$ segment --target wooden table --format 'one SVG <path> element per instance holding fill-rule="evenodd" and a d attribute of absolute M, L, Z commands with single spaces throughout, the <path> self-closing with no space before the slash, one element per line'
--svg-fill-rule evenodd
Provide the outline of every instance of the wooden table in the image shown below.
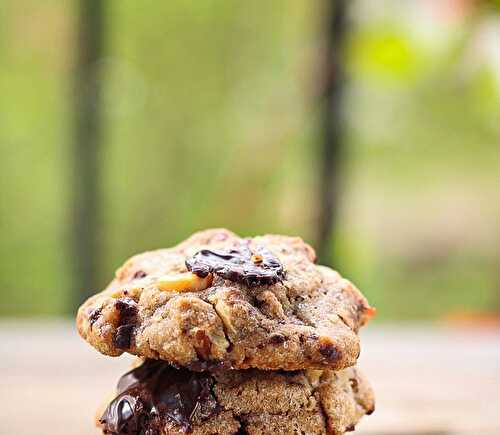
<path fill-rule="evenodd" d="M 372 435 L 500 435 L 500 330 L 479 331 L 439 329 L 421 325 L 407 326 L 370 326 L 363 334 L 363 347 L 360 365 L 371 380 L 377 395 L 377 411 L 359 424 L 356 434 Z M 108 358 L 100 355 L 78 337 L 71 322 L 60 321 L 28 322 L 10 322 L 2 321 L 0 327 L 0 435 L 82 435 L 99 433 L 93 428 L 92 419 L 96 408 L 110 392 L 120 374 L 129 367 L 128 357 Z"/>

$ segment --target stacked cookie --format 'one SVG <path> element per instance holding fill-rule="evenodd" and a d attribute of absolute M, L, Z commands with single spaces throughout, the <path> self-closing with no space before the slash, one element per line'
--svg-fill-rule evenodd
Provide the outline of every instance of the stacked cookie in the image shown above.
<path fill-rule="evenodd" d="M 127 352 L 139 357 L 133 369 L 120 378 L 112 399 L 98 416 L 98 425 L 105 434 L 165 435 L 191 433 L 198 435 L 261 434 L 340 434 L 352 430 L 363 415 L 373 412 L 374 400 L 371 388 L 355 365 L 360 351 L 358 331 L 375 312 L 363 296 L 351 283 L 329 268 L 317 265 L 314 250 L 299 238 L 271 235 L 242 239 L 230 231 L 218 229 L 200 232 L 173 248 L 144 253 L 131 258 L 117 272 L 115 278 L 105 290 L 87 300 L 79 310 L 77 320 L 78 329 L 82 337 L 104 354 L 114 356 Z"/>

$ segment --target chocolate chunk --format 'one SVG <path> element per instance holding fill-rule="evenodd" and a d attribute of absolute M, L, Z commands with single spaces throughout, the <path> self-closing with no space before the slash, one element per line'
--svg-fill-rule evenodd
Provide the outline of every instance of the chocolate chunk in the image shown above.
<path fill-rule="evenodd" d="M 242 283 L 249 286 L 271 285 L 284 280 L 285 274 L 283 267 L 279 260 L 269 251 L 263 248 L 258 249 L 251 251 L 249 247 L 245 245 L 241 245 L 240 249 L 233 249 L 229 251 L 211 250 L 205 249 L 198 252 L 194 255 L 186 260 L 186 267 L 192 272 L 201 277 L 205 277 L 210 273 L 214 273 L 224 278 L 232 281 Z"/>
<path fill-rule="evenodd" d="M 120 326 L 117 328 L 117 332 L 114 339 L 114 343 L 117 348 L 122 349 L 130 349 L 132 330 L 133 332 L 134 325 L 128 324 L 126 325 Z"/>
<path fill-rule="evenodd" d="M 119 313 L 117 331 L 114 340 L 115 346 L 120 349 L 129 349 L 130 347 L 133 330 L 137 321 L 137 315 L 138 311 L 137 304 L 132 298 L 125 298 L 116 299 L 115 306 Z"/>
<path fill-rule="evenodd" d="M 211 388 L 213 381 L 210 375 L 206 373 L 196 373 L 183 369 L 176 369 L 162 361 L 146 360 L 141 366 L 123 375 L 117 385 L 117 396 L 108 406 L 100 419 L 104 432 L 115 435 L 138 434 L 151 434 L 160 433 L 166 418 L 179 425 L 185 433 L 190 433 L 193 420 L 204 420 L 217 411 L 217 402 L 211 392 Z"/>
<path fill-rule="evenodd" d="M 92 327 L 96 321 L 97 321 L 100 316 L 102 312 L 102 309 L 100 308 L 96 308 L 98 309 L 94 309 L 89 316 L 89 322 L 91 326 Z"/>
<path fill-rule="evenodd" d="M 234 416 L 234 417 L 240 424 L 240 426 L 237 433 L 234 435 L 248 435 L 248 431 L 246 429 L 246 424 L 242 419 L 242 418 L 238 416 Z"/>
<path fill-rule="evenodd" d="M 119 311 L 119 324 L 122 325 L 130 323 L 133 319 L 134 321 L 137 314 L 138 309 L 137 304 L 133 299 L 128 297 L 123 297 L 125 298 L 120 298 L 116 300 L 115 304 L 115 308 Z"/>
<path fill-rule="evenodd" d="M 104 427 L 104 433 L 115 434 L 131 434 L 140 433 L 140 417 L 143 406 L 138 398 L 125 392 L 117 396 L 105 411 L 105 414 L 101 417 L 100 422 Z"/>
<path fill-rule="evenodd" d="M 287 339 L 288 338 L 281 334 L 275 334 L 270 337 L 269 342 L 272 344 L 278 345 L 284 343 Z"/>
<path fill-rule="evenodd" d="M 332 344 L 326 343 L 320 343 L 319 350 L 320 353 L 326 358 L 331 361 L 336 361 L 340 359 L 340 353 L 336 347 Z"/>

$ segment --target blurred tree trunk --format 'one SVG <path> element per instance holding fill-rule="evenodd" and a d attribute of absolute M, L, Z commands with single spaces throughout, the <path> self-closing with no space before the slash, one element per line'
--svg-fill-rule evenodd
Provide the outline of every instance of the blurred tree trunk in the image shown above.
<path fill-rule="evenodd" d="M 98 262 L 98 233 L 99 213 L 98 184 L 99 180 L 98 153 L 101 138 L 100 81 L 97 62 L 101 59 L 103 44 L 103 0 L 78 0 L 78 22 L 76 48 L 76 63 L 74 73 L 73 105 L 74 115 L 72 155 L 73 159 L 73 188 L 72 195 L 73 205 L 71 249 L 73 266 L 73 305 L 77 305 L 95 289 L 96 285 Z"/>
<path fill-rule="evenodd" d="M 348 29 L 347 16 L 348 0 L 329 0 L 326 6 L 328 11 L 324 25 L 325 48 L 322 62 L 324 86 L 321 96 L 322 107 L 321 120 L 321 139 L 319 150 L 319 193 L 319 215 L 316 239 L 319 261 L 324 264 L 332 264 L 332 243 L 337 221 L 339 202 L 342 164 L 344 153 L 343 109 L 345 83 L 346 79 L 344 65 L 344 46 Z"/>

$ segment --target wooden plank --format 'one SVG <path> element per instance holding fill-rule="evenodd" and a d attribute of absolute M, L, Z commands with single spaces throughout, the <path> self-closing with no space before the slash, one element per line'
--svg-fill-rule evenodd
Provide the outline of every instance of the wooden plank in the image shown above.
<path fill-rule="evenodd" d="M 362 336 L 363 348 L 360 365 L 372 382 L 377 394 L 377 411 L 361 422 L 355 433 L 372 435 L 500 435 L 500 421 L 498 414 L 500 407 L 500 331 L 453 331 L 420 327 L 370 327 Z M 100 355 L 78 337 L 71 322 L 8 323 L 0 321 L 0 372 L 2 376 L 0 384 L 0 435 L 70 435 L 97 434 L 92 422 L 97 408 L 108 395 L 118 378 L 130 365 L 130 357 L 110 358 Z"/>

